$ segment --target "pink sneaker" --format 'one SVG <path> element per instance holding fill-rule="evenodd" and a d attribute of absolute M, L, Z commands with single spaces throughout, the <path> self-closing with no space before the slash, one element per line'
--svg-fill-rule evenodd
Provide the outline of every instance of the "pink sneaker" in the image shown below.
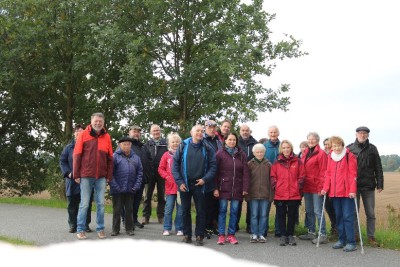
<path fill-rule="evenodd" d="M 228 242 L 232 244 L 238 244 L 238 242 L 235 236 L 234 235 L 230 235 L 230 233 L 226 238 L 226 242 Z"/>
<path fill-rule="evenodd" d="M 225 236 L 223 235 L 219 235 L 218 237 L 217 244 L 220 245 L 224 245 L 225 241 Z"/>

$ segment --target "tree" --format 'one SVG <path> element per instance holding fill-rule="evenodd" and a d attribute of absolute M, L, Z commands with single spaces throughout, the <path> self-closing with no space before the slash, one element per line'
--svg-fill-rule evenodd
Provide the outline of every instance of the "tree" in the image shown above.
<path fill-rule="evenodd" d="M 275 90 L 266 87 L 256 79 L 260 76 L 270 76 L 275 66 L 275 60 L 305 55 L 299 49 L 301 42 L 290 36 L 288 40 L 280 41 L 275 44 L 271 41 L 268 23 L 276 17 L 261 10 L 263 1 L 257 0 L 245 5 L 238 0 L 174 1 L 155 0 L 149 1 L 139 0 L 134 2 L 135 24 L 140 34 L 129 45 L 129 63 L 123 67 L 123 80 L 120 91 L 129 100 L 133 107 L 129 112 L 134 114 L 137 120 L 148 123 L 157 122 L 167 126 L 177 125 L 180 132 L 187 133 L 188 127 L 200 119 L 211 117 L 216 118 L 228 117 L 236 121 L 254 120 L 259 112 L 275 109 L 286 110 L 289 103 L 289 97 L 280 95 L 290 90 L 287 84 Z"/>

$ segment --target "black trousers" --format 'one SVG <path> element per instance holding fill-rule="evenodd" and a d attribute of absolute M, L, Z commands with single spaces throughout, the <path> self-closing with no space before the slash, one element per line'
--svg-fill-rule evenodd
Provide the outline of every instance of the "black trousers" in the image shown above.
<path fill-rule="evenodd" d="M 151 204 L 153 193 L 156 186 L 157 186 L 157 214 L 158 218 L 163 218 L 164 216 L 165 202 L 166 204 L 165 197 L 165 180 L 158 175 L 156 175 L 150 179 L 149 183 L 145 185 L 145 195 L 143 205 L 143 217 L 148 218 L 152 217 L 151 216 L 151 210 L 152 212 Z"/>
<path fill-rule="evenodd" d="M 300 202 L 299 200 L 275 200 L 274 202 L 276 206 L 281 236 L 293 236 L 294 234 L 295 225 L 296 219 L 296 213 L 298 209 Z"/>
<path fill-rule="evenodd" d="M 205 202 L 206 222 L 206 229 L 210 230 L 217 229 L 218 227 L 218 221 L 219 205 L 219 201 L 213 195 L 213 191 L 204 194 L 205 196 Z"/>
<path fill-rule="evenodd" d="M 336 228 L 336 218 L 335 211 L 333 206 L 332 199 L 330 197 L 326 196 L 325 209 L 328 214 L 331 224 L 331 230 L 337 229 Z"/>
<path fill-rule="evenodd" d="M 112 195 L 113 213 L 112 231 L 115 232 L 119 232 L 120 230 L 121 218 L 121 213 L 122 207 L 124 208 L 125 212 L 125 225 L 126 231 L 132 231 L 133 229 L 133 194 L 129 193 L 122 193 L 120 194 L 116 194 Z"/>

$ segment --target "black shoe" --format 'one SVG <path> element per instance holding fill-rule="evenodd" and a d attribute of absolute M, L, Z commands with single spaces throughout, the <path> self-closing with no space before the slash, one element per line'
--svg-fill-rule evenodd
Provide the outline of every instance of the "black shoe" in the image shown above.
<path fill-rule="evenodd" d="M 126 231 L 126 234 L 129 236 L 133 236 L 134 235 L 134 231 L 132 230 L 130 231 Z"/>
<path fill-rule="evenodd" d="M 88 226 L 87 226 L 85 231 L 88 233 L 93 232 L 93 230 Z"/>
<path fill-rule="evenodd" d="M 204 237 L 198 236 L 196 237 L 196 241 L 195 245 L 198 246 L 203 246 L 204 244 Z"/>
<path fill-rule="evenodd" d="M 286 241 L 288 241 L 286 237 L 287 236 L 281 236 L 280 239 L 280 246 L 285 246 L 289 243 Z"/>
<path fill-rule="evenodd" d="M 279 233 L 275 233 L 275 237 L 280 238 L 281 236 L 281 234 Z"/>
<path fill-rule="evenodd" d="M 73 227 L 72 227 L 70 228 L 69 229 L 69 233 L 76 233 L 77 231 L 77 229 Z"/>
<path fill-rule="evenodd" d="M 182 240 L 182 242 L 190 244 L 191 242 L 192 244 L 192 240 L 191 237 L 187 236 L 184 236 Z"/>
<path fill-rule="evenodd" d="M 246 227 L 246 232 L 249 234 L 251 234 L 251 227 L 249 226 Z M 266 236 L 265 234 L 264 236 Z"/>
<path fill-rule="evenodd" d="M 144 225 L 138 221 L 137 220 L 134 224 L 135 226 L 141 229 L 144 228 Z"/>
<path fill-rule="evenodd" d="M 119 231 L 112 231 L 111 236 L 115 236 L 119 235 Z"/>

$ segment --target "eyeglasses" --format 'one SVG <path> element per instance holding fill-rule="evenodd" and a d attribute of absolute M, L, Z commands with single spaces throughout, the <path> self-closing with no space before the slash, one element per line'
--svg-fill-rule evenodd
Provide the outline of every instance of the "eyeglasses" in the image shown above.
<path fill-rule="evenodd" d="M 216 127 L 216 124 L 212 123 L 206 123 L 206 126 L 211 127 Z"/>

